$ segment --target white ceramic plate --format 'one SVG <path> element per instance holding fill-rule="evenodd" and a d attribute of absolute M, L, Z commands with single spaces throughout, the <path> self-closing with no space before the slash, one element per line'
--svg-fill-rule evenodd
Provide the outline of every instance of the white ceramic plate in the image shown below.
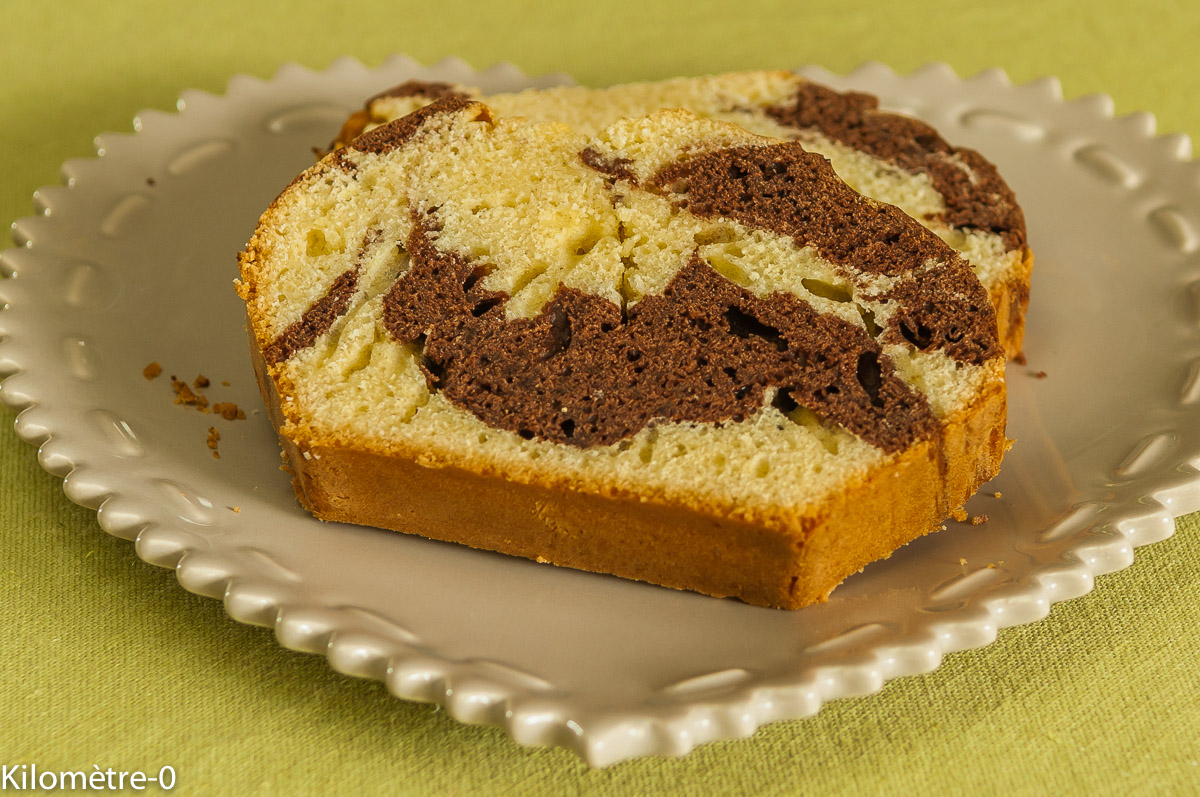
<path fill-rule="evenodd" d="M 96 142 L 100 158 L 66 163 L 67 186 L 42 189 L 34 198 L 41 215 L 14 224 L 18 248 L 4 251 L 0 322 L 3 401 L 22 410 L 16 427 L 73 501 L 95 509 L 106 532 L 135 541 L 142 559 L 175 570 L 185 589 L 223 599 L 232 618 L 273 627 L 283 646 L 325 654 L 338 671 L 383 680 L 399 698 L 439 702 L 461 721 L 500 724 L 521 744 L 563 744 L 598 766 L 641 754 L 678 755 L 707 740 L 750 735 L 764 721 L 813 715 L 827 699 L 875 692 L 888 678 L 933 670 L 946 652 L 987 644 L 999 628 L 1042 618 L 1054 602 L 1088 593 L 1096 575 L 1131 565 L 1134 547 L 1170 536 L 1173 516 L 1200 509 L 1200 434 L 1195 405 L 1200 399 L 1200 182 L 1186 137 L 1155 138 L 1149 114 L 1115 119 L 1105 96 L 1063 102 L 1054 79 L 1015 87 L 997 70 L 962 80 L 940 65 L 904 77 L 872 64 L 842 78 L 811 67 L 803 73 L 842 88 L 864 88 L 936 125 L 951 141 L 978 148 L 998 163 L 1025 206 L 1037 262 L 1027 340 L 1028 366 L 1009 366 L 1011 450 L 1001 475 L 967 506 L 991 520 L 981 527 L 954 523 L 845 582 L 828 604 L 788 613 L 587 574 L 387 532 L 318 523 L 296 505 L 265 414 L 228 422 L 174 404 L 165 378 L 147 382 L 141 369 L 153 360 L 187 380 L 202 372 L 213 380 L 209 398 L 260 407 L 246 351 L 242 307 L 232 288 L 236 256 L 261 211 L 366 95 L 409 77 L 458 80 L 494 91 L 567 81 L 564 75 L 532 80 L 508 66 L 477 74 L 457 60 L 426 68 L 398 57 L 373 70 L 343 59 L 320 74 L 289 65 L 268 82 L 237 76 L 224 97 L 185 92 L 178 114 L 145 112 L 132 135 L 104 135 Z M 221 430 L 219 461 L 204 444 L 209 425 Z"/>

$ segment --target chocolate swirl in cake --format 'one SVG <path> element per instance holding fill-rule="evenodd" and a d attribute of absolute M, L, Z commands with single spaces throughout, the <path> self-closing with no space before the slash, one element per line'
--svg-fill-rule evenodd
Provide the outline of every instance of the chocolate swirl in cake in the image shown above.
<path fill-rule="evenodd" d="M 623 316 L 621 308 L 604 298 L 562 287 L 533 319 L 504 319 L 505 295 L 479 289 L 481 265 L 435 247 L 426 228 L 416 223 L 407 243 L 412 265 L 384 298 L 383 325 L 398 342 L 423 342 L 423 367 L 429 387 L 488 424 L 521 435 L 581 447 L 613 444 L 656 422 L 739 423 L 763 406 L 768 388 L 775 388 L 783 409 L 800 404 L 890 453 L 935 434 L 937 426 L 925 398 L 897 377 L 880 344 L 863 329 L 834 316 L 820 314 L 800 298 L 780 292 L 761 299 L 729 281 L 695 256 L 672 280 L 663 294 L 645 297 Z"/>
<path fill-rule="evenodd" d="M 268 363 L 273 365 L 288 359 L 298 351 L 310 346 L 330 329 L 338 318 L 348 310 L 351 299 L 358 288 L 359 274 L 363 260 L 369 250 L 379 239 L 382 234 L 380 230 L 371 229 L 366 232 L 356 253 L 353 266 L 337 276 L 327 291 L 304 312 L 299 320 L 291 324 L 264 349 L 263 356 Z"/>
<path fill-rule="evenodd" d="M 352 173 L 355 168 L 354 162 L 347 157 L 349 152 L 358 152 L 379 154 L 401 147 L 414 137 L 427 122 L 438 115 L 457 112 L 471 104 L 471 100 L 458 95 L 448 95 L 401 118 L 376 128 L 356 138 L 352 149 L 338 149 L 333 156 L 335 163 L 341 168 Z M 487 119 L 487 108 L 480 104 L 480 119 Z"/>
<path fill-rule="evenodd" d="M 430 81 L 409 80 L 372 96 L 365 101 L 362 108 L 351 115 L 342 126 L 337 136 L 327 150 L 319 151 L 322 156 L 345 146 L 360 136 L 371 122 L 386 122 L 386 118 L 372 117 L 371 107 L 376 101 L 392 98 L 421 97 L 431 100 L 449 98 L 468 100 L 469 96 L 450 83 Z"/>
<path fill-rule="evenodd" d="M 813 245 L 825 259 L 844 268 L 849 277 L 856 273 L 903 276 L 897 287 L 880 298 L 897 301 L 900 306 L 884 339 L 897 343 L 905 339 L 922 350 L 939 349 L 961 363 L 979 364 L 999 354 L 994 318 L 983 310 L 990 306 L 986 292 L 965 262 L 945 243 L 892 206 L 867 201 L 838 178 L 825 157 L 805 151 L 799 143 L 789 142 L 770 146 L 726 149 L 697 156 L 663 167 L 650 182 L 650 189 L 668 196 L 675 205 L 703 218 L 730 218 L 745 225 L 792 238 L 798 246 Z M 931 260 L 940 264 L 930 272 L 923 269 Z"/>
<path fill-rule="evenodd" d="M 877 96 L 859 92 L 839 92 L 818 84 L 805 82 L 799 85 L 790 102 L 763 108 L 766 114 L 785 127 L 817 130 L 832 140 L 896 165 L 913 174 L 928 174 L 934 187 L 944 196 L 947 207 L 941 218 L 952 227 L 987 230 L 998 234 L 1010 250 L 1020 249 L 1027 242 L 1024 215 L 1013 194 L 994 166 L 973 149 L 951 147 L 929 124 L 909 117 L 880 111 Z"/>

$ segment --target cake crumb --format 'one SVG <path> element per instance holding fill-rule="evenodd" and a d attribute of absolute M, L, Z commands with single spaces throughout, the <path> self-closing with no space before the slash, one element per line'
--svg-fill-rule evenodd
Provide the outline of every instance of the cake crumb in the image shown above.
<path fill-rule="evenodd" d="M 188 384 L 172 375 L 170 378 L 172 386 L 176 394 L 175 403 L 186 406 L 194 406 L 205 411 L 208 405 L 208 400 L 202 393 L 194 392 Z"/>
<path fill-rule="evenodd" d="M 147 177 L 145 181 L 146 185 L 152 187 L 156 186 L 156 181 L 154 177 Z"/>
<path fill-rule="evenodd" d="M 547 564 L 551 561 L 539 555 L 536 557 L 536 561 L 540 564 Z"/>
<path fill-rule="evenodd" d="M 246 418 L 246 413 L 233 402 L 219 402 L 212 405 L 212 412 L 219 414 L 223 418 L 227 420 L 237 420 Z"/>
<path fill-rule="evenodd" d="M 993 493 L 993 497 L 997 499 L 1003 498 L 1002 497 L 1002 492 L 998 491 L 997 491 Z"/>
<path fill-rule="evenodd" d="M 218 449 L 218 443 L 220 439 L 220 434 L 216 427 L 209 427 L 206 443 L 209 449 L 211 449 L 214 458 L 219 460 L 220 456 Z"/>
<path fill-rule="evenodd" d="M 1031 372 L 1030 375 L 1038 379 L 1044 379 L 1047 377 L 1047 373 L 1043 369 L 1035 372 Z"/>
<path fill-rule="evenodd" d="M 193 383 L 193 387 L 197 389 L 205 388 L 210 386 L 210 381 L 204 374 L 198 374 Z"/>
<path fill-rule="evenodd" d="M 149 363 L 143 370 L 143 376 L 148 380 L 152 380 L 158 377 L 162 373 L 163 369 L 161 365 L 156 361 Z"/>
<path fill-rule="evenodd" d="M 953 511 L 951 517 L 956 521 L 960 522 L 964 522 L 968 519 L 968 515 L 964 508 L 960 508 Z"/>
<path fill-rule="evenodd" d="M 241 509 L 240 510 L 240 506 L 229 506 L 228 509 L 235 513 L 240 513 Z"/>
<path fill-rule="evenodd" d="M 978 526 L 987 523 L 989 518 L 986 514 L 982 514 L 971 517 L 970 522 L 973 525 Z"/>
<path fill-rule="evenodd" d="M 960 558 L 959 561 L 960 566 L 966 566 L 968 560 L 965 558 Z"/>
<path fill-rule="evenodd" d="M 1023 366 L 1027 364 L 1027 360 L 1023 352 L 1022 352 L 1014 357 L 1013 362 L 1019 365 Z"/>
<path fill-rule="evenodd" d="M 231 383 L 227 380 L 222 380 L 221 384 L 223 385 L 221 386 L 229 387 Z"/>

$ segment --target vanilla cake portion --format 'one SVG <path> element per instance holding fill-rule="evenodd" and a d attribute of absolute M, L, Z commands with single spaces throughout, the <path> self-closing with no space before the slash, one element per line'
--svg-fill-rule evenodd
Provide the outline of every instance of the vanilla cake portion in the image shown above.
<path fill-rule="evenodd" d="M 319 518 L 385 527 L 536 559 L 771 606 L 794 608 L 824 599 L 847 576 L 938 525 L 998 469 L 1006 440 L 1003 356 L 987 294 L 961 256 L 903 213 L 851 191 L 819 153 L 682 110 L 665 110 L 586 133 L 560 122 L 532 122 L 452 93 L 357 138 L 300 175 L 266 211 L 240 259 L 239 293 L 246 302 L 257 373 L 301 502 Z"/>
<path fill-rule="evenodd" d="M 973 150 L 951 146 L 931 126 L 911 118 L 879 110 L 877 97 L 861 92 L 838 92 L 785 71 L 761 71 L 628 84 L 601 89 L 564 87 L 487 96 L 486 103 L 501 116 L 520 116 L 537 121 L 561 121 L 590 136 L 620 119 L 641 117 L 663 108 L 683 108 L 703 117 L 731 122 L 759 135 L 802 142 L 806 149 L 827 156 L 837 174 L 861 194 L 898 207 L 939 236 L 968 261 L 987 290 L 996 310 L 1000 340 L 1010 358 L 1021 353 L 1033 258 L 1027 243 L 1024 217 L 1013 193 L 992 164 Z M 478 98 L 479 90 L 455 84 L 411 81 L 370 98 L 343 128 L 333 147 L 341 146 L 358 135 L 442 97 Z"/>

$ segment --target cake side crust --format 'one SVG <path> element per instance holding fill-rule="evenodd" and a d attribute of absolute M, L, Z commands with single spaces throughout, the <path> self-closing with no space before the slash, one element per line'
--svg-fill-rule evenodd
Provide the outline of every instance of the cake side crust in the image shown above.
<path fill-rule="evenodd" d="M 1007 360 L 1013 360 L 1022 354 L 1034 261 L 1034 254 L 1028 246 L 1021 250 L 1021 260 L 1010 274 L 1008 280 L 994 282 L 986 286 L 991 301 L 996 310 L 999 340 Z"/>

